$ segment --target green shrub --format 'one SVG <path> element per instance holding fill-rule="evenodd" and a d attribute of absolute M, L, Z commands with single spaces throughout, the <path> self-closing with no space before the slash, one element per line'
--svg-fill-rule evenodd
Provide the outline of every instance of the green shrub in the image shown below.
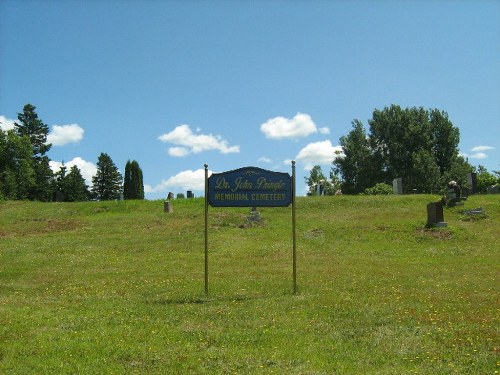
<path fill-rule="evenodd" d="M 376 185 L 370 188 L 366 188 L 364 192 L 365 195 L 388 195 L 393 194 L 393 187 L 385 183 L 377 183 Z"/>

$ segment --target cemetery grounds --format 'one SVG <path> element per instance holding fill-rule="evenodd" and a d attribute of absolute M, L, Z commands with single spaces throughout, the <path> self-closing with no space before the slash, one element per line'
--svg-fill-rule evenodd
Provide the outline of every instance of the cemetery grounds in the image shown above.
<path fill-rule="evenodd" d="M 230 374 L 494 374 L 500 371 L 499 307 L 500 241 L 500 195 L 471 196 L 464 207 L 444 208 L 445 228 L 426 228 L 426 205 L 441 197 L 428 195 L 297 197 L 296 216 L 298 294 L 293 294 L 291 208 L 259 208 L 261 221 L 248 222 L 249 208 L 209 208 L 209 295 L 204 294 L 204 202 L 202 198 L 173 200 L 173 213 L 163 213 L 163 201 L 130 201 L 67 203 L 0 202 L 0 374 L 107 374 Z M 481 206 L 487 214 L 468 216 L 459 211 Z"/>

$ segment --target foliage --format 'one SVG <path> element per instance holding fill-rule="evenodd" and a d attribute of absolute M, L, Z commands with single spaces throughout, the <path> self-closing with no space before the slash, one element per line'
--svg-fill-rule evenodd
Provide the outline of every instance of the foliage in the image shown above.
<path fill-rule="evenodd" d="M 105 153 L 101 153 L 97 162 L 97 172 L 95 176 L 93 176 L 92 181 L 93 185 L 91 191 L 95 198 L 102 201 L 117 199 L 121 192 L 122 180 L 122 176 L 121 174 L 109 155 Z"/>
<path fill-rule="evenodd" d="M 452 158 L 451 166 L 450 170 L 446 171 L 445 172 L 442 177 L 443 186 L 445 186 L 450 181 L 457 181 L 458 185 L 464 188 L 469 188 L 467 178 L 467 174 L 473 171 L 473 168 L 462 156 L 458 155 Z M 445 189 L 444 187 L 443 187 L 443 194 Z"/>
<path fill-rule="evenodd" d="M 323 173 L 321 168 L 318 164 L 311 169 L 309 177 L 305 177 L 305 181 L 309 188 L 308 191 L 308 195 L 317 195 L 318 184 L 320 187 L 322 195 L 334 195 L 339 188 L 338 180 L 333 176 L 331 180 L 328 180 Z"/>
<path fill-rule="evenodd" d="M 393 187 L 387 184 L 383 183 L 377 183 L 376 185 L 370 188 L 365 189 L 364 195 L 389 195 L 393 194 Z"/>
<path fill-rule="evenodd" d="M 343 192 L 349 194 L 361 193 L 366 188 L 375 184 L 380 177 L 373 173 L 378 170 L 374 166 L 377 162 L 370 148 L 369 141 L 362 123 L 358 120 L 353 120 L 352 125 L 353 129 L 347 135 L 340 138 L 339 142 L 343 149 L 343 153 L 337 156 L 333 163 L 332 174 L 340 177 L 342 181 L 341 187 Z"/>
<path fill-rule="evenodd" d="M 209 208 L 209 296 L 203 293 L 204 202 L 202 198 L 178 200 L 173 214 L 164 214 L 162 201 L 82 202 L 72 203 L 0 202 L 0 373 L 5 374 L 269 374 L 494 374 L 498 368 L 499 286 L 498 237 L 500 230 L 500 201 L 497 196 L 480 195 L 470 197 L 465 206 L 486 208 L 488 219 L 463 222 L 458 209 L 446 209 L 447 228 L 425 230 L 426 204 L 439 198 L 436 194 L 397 196 L 297 197 L 297 261 L 298 295 L 292 295 L 290 208 L 258 208 L 265 225 L 242 229 L 249 208 Z"/>
<path fill-rule="evenodd" d="M 480 193 L 486 193 L 489 186 L 490 187 L 496 185 L 498 182 L 498 178 L 494 175 L 488 172 L 486 168 L 484 166 L 480 165 L 476 168 L 477 178 L 477 191 Z"/>
<path fill-rule="evenodd" d="M 340 143 L 345 153 L 334 160 L 333 172 L 341 177 L 343 190 L 348 193 L 358 193 L 378 182 L 391 183 L 394 178 L 402 178 L 405 191 L 410 192 L 429 193 L 439 191 L 452 171 L 461 173 L 455 180 L 466 180 L 466 169 L 470 172 L 471 166 L 458 155 L 459 131 L 451 122 L 445 112 L 435 109 L 427 110 L 415 107 L 404 109 L 396 105 L 380 110 L 375 109 L 369 122 L 371 133 L 367 135 L 361 122 L 356 119 L 353 123 L 353 130 L 346 136 L 340 138 Z"/>
<path fill-rule="evenodd" d="M 132 162 L 128 160 L 125 167 L 124 184 L 124 199 L 144 199 L 144 195 L 143 174 L 141 169 L 137 161 L 133 160 Z"/>
<path fill-rule="evenodd" d="M 5 132 L 0 128 L 0 193 L 4 199 L 15 200 L 23 200 L 28 199 L 35 186 L 35 173 L 31 142 L 27 136 L 20 136 L 11 130 Z"/>
<path fill-rule="evenodd" d="M 67 173 L 67 169 L 64 162 L 59 171 L 54 174 L 53 189 L 56 192 L 61 192 L 65 202 L 69 202 L 84 201 L 89 199 L 90 193 L 80 170 L 76 165 L 72 166 L 69 173 Z"/>
<path fill-rule="evenodd" d="M 47 143 L 47 137 L 49 130 L 48 126 L 40 119 L 35 111 L 36 107 L 30 104 L 26 104 L 23 108 L 23 112 L 18 114 L 18 122 L 14 122 L 14 129 L 17 135 L 21 137 L 28 137 L 31 144 L 32 152 L 32 163 L 34 171 L 35 184 L 30 187 L 29 198 L 33 200 L 50 201 L 52 197 L 51 182 L 53 175 L 49 165 L 49 159 L 46 155 L 52 145 Z"/>

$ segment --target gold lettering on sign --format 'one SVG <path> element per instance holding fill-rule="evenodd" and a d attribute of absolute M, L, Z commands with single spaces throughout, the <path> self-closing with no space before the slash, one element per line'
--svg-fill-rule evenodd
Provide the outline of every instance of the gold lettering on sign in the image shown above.
<path fill-rule="evenodd" d="M 230 185 L 229 184 L 224 177 L 219 177 L 216 181 L 215 189 L 219 189 L 222 190 L 226 189 L 230 189 Z"/>
<path fill-rule="evenodd" d="M 248 201 L 248 194 L 234 193 L 216 193 L 215 196 L 215 200 L 222 201 L 226 200 L 231 201 L 239 200 L 240 201 L 245 200 L 243 201 Z"/>
<path fill-rule="evenodd" d="M 254 187 L 253 186 L 252 182 L 249 181 L 243 177 L 238 177 L 235 181 L 236 186 L 235 184 L 234 190 L 233 188 L 232 191 L 235 192 L 239 190 L 250 190 Z"/>
<path fill-rule="evenodd" d="M 257 181 L 257 185 L 258 189 L 263 190 L 271 190 L 275 192 L 278 190 L 283 190 L 285 186 L 285 183 L 281 180 L 275 182 L 273 181 L 268 180 L 264 177 L 260 177 Z"/>

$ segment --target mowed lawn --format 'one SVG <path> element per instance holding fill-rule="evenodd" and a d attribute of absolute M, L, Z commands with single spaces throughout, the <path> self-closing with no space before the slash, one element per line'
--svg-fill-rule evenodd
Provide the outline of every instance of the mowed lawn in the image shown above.
<path fill-rule="evenodd" d="M 249 208 L 209 208 L 209 296 L 204 294 L 204 199 L 174 200 L 174 213 L 163 213 L 163 201 L 137 201 L 66 203 L 0 202 L 0 374 L 407 374 L 496 374 L 500 369 L 499 307 L 500 243 L 500 195 L 473 196 L 461 207 L 444 210 L 446 228 L 426 229 L 426 204 L 440 198 L 428 195 L 297 197 L 297 294 L 293 294 L 291 208 L 259 208 L 261 222 L 248 224 Z M 482 207 L 487 216 L 466 216 L 460 210 Z"/>

